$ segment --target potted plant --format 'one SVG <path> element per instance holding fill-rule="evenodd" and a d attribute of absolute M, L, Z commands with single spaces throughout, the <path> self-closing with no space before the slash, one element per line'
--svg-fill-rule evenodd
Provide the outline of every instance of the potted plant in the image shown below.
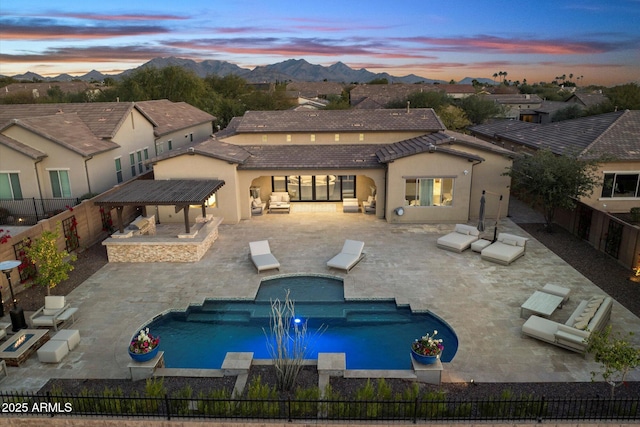
<path fill-rule="evenodd" d="M 130 357 L 137 362 L 145 362 L 154 358 L 158 351 L 160 338 L 152 335 L 149 331 L 149 328 L 139 330 L 139 333 L 132 338 L 128 349 Z"/>
<path fill-rule="evenodd" d="M 411 348 L 413 358 L 418 362 L 424 364 L 432 364 L 436 362 L 444 348 L 442 339 L 436 339 L 437 330 L 434 330 L 432 334 L 427 333 L 427 334 L 419 339 L 417 339 L 412 343 Z"/>

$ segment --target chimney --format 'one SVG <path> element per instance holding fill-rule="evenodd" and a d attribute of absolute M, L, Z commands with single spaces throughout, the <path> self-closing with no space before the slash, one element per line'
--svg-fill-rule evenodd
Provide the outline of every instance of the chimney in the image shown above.
<path fill-rule="evenodd" d="M 411 112 L 410 111 L 410 101 L 407 101 L 407 113 Z"/>

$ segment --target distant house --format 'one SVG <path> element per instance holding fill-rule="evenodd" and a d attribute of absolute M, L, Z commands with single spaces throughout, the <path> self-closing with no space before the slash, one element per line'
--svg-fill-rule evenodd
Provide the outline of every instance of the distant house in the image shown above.
<path fill-rule="evenodd" d="M 508 119 L 523 120 L 523 115 L 530 114 L 527 110 L 534 110 L 541 107 L 542 103 L 542 99 L 536 94 L 491 94 L 487 95 L 484 95 L 484 98 L 492 101 L 506 108 L 506 118 Z M 524 120 L 528 122 L 533 120 Z"/>
<path fill-rule="evenodd" d="M 332 96 L 341 96 L 342 92 L 344 89 L 343 85 L 333 82 L 293 82 L 288 84 L 286 88 L 287 92 L 293 93 L 296 97 L 310 99 L 327 99 Z"/>
<path fill-rule="evenodd" d="M 565 101 L 568 103 L 578 104 L 579 105 L 586 108 L 592 107 L 610 101 L 605 95 L 600 92 L 590 93 L 577 92 L 572 95 Z"/>
<path fill-rule="evenodd" d="M 156 155 L 156 146 L 173 140 L 172 146 L 164 145 L 165 151 L 204 140 L 211 135 L 213 117 L 187 104 L 162 100 L 137 103 L 128 102 L 57 104 L 32 104 L 0 105 L 0 199 L 43 198 L 77 198 L 89 193 L 94 194 L 100 193 L 120 183 L 146 172 L 149 168 L 145 161 Z"/>
<path fill-rule="evenodd" d="M 88 99 L 93 99 L 100 93 L 100 88 L 94 84 L 82 81 L 72 81 L 70 82 L 51 82 L 29 83 L 13 83 L 0 88 L 0 99 L 15 96 L 23 95 L 34 100 L 41 99 L 47 99 L 49 90 L 59 90 L 63 93 L 86 93 Z"/>
<path fill-rule="evenodd" d="M 558 155 L 569 154 L 588 159 L 598 158 L 603 154 L 611 158 L 600 165 L 598 172 L 601 183 L 594 191 L 591 197 L 581 200 L 586 204 L 603 211 L 614 213 L 628 213 L 631 208 L 640 206 L 640 110 L 625 110 L 616 112 L 545 124 L 536 124 L 508 120 L 470 127 L 472 134 L 503 147 L 516 151 L 532 153 L 541 149 L 548 149 Z"/>
<path fill-rule="evenodd" d="M 391 102 L 396 102 L 403 101 L 413 94 L 422 92 L 439 91 L 445 93 L 452 98 L 459 99 L 475 94 L 475 89 L 472 85 L 458 84 L 362 84 L 354 87 L 350 92 L 350 103 L 352 107 L 359 109 L 372 109 L 383 108 Z"/>
<path fill-rule="evenodd" d="M 508 205 L 509 179 L 501 174 L 511 164 L 513 152 L 472 137 L 448 132 L 432 109 L 397 109 L 293 111 L 248 111 L 243 116 L 232 119 L 228 127 L 202 143 L 161 155 L 153 160 L 155 179 L 224 179 L 225 185 L 216 193 L 216 202 L 207 208 L 207 213 L 224 218 L 225 224 L 251 218 L 251 196 L 258 196 L 267 204 L 273 192 L 287 192 L 292 202 L 341 202 L 345 199 L 358 199 L 359 203 L 375 198 L 375 214 L 389 222 L 427 223 L 466 222 L 471 218 L 477 218 L 482 190 L 504 195 L 503 213 Z M 160 221 L 171 221 L 174 211 L 160 207 Z M 487 216 L 497 215 L 497 203 L 487 207 Z"/>

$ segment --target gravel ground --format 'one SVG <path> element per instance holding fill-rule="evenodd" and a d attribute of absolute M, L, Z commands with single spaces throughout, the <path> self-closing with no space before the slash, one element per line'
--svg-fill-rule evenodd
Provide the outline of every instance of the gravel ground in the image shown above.
<path fill-rule="evenodd" d="M 629 280 L 631 273 L 616 262 L 566 231 L 556 227 L 554 233 L 547 233 L 541 224 L 518 224 L 526 231 L 588 278 L 635 314 L 640 317 L 640 285 Z M 452 399 L 496 397 L 506 390 L 516 395 L 543 395 L 549 398 L 570 396 L 579 397 L 608 397 L 610 392 L 609 386 L 601 382 L 583 383 L 497 383 L 455 384 L 447 383 L 437 386 L 420 384 L 420 392 L 443 391 Z M 69 278 L 52 290 L 52 294 L 66 295 L 107 262 L 106 251 L 100 243 L 80 253 Z M 48 391 L 55 387 L 71 393 L 77 393 L 84 389 L 100 391 L 107 387 L 112 389 L 119 388 L 126 394 L 133 392 L 143 393 L 145 381 L 92 379 L 88 380 L 63 380 L 55 379 L 48 382 L 41 391 Z M 163 384 L 171 395 L 187 386 L 191 387 L 196 396 L 198 392 L 225 388 L 231 391 L 236 377 L 218 378 L 194 378 L 166 377 Z M 366 379 L 331 378 L 331 388 L 342 397 L 351 397 L 366 384 Z M 34 310 L 41 306 L 44 294 L 43 289 L 31 288 L 19 293 L 20 304 L 27 310 Z M 263 384 L 274 386 L 275 374 L 273 367 L 252 367 L 248 381 L 250 385 L 259 375 Z M 303 389 L 317 386 L 318 378 L 316 370 L 305 368 L 295 385 Z M 640 393 L 640 382 L 630 382 L 616 390 L 616 397 L 637 397 Z M 395 393 L 400 393 L 410 385 L 408 380 L 388 379 L 387 383 Z"/>

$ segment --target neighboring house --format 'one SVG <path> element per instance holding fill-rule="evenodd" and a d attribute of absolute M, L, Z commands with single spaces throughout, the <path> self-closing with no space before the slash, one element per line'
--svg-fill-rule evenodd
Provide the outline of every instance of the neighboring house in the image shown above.
<path fill-rule="evenodd" d="M 207 139 L 213 132 L 213 123 L 215 117 L 184 102 L 172 102 L 168 100 L 156 100 L 152 101 L 140 101 L 135 103 L 136 107 L 154 124 L 155 146 L 155 155 L 159 155 L 167 151 Z"/>
<path fill-rule="evenodd" d="M 24 95 L 33 99 L 47 98 L 49 90 L 58 90 L 65 94 L 74 93 L 86 93 L 88 99 L 94 99 L 100 93 L 100 89 L 96 84 L 80 81 L 72 81 L 70 82 L 52 82 L 30 83 L 13 83 L 0 88 L 0 99 L 15 96 Z"/>
<path fill-rule="evenodd" d="M 151 167 L 144 162 L 156 155 L 154 147 L 158 138 L 175 135 L 180 137 L 174 147 L 205 140 L 211 133 L 211 116 L 185 104 L 166 101 L 150 101 L 139 104 L 129 102 L 56 104 L 36 104 L 0 105 L 0 199 L 48 198 L 78 198 L 86 194 L 97 194 L 147 171 Z"/>
<path fill-rule="evenodd" d="M 600 92 L 590 93 L 577 92 L 572 95 L 564 102 L 570 103 L 574 103 L 586 108 L 592 107 L 610 101 L 605 95 Z"/>
<path fill-rule="evenodd" d="M 472 85 L 456 84 L 362 84 L 354 87 L 350 92 L 350 103 L 354 108 L 363 109 L 374 109 L 383 108 L 391 102 L 403 101 L 415 93 L 437 91 L 444 92 L 449 96 L 456 99 L 460 99 L 475 94 L 475 89 Z"/>
<path fill-rule="evenodd" d="M 595 188 L 592 196 L 581 201 L 596 209 L 612 213 L 628 213 L 632 207 L 640 207 L 640 110 L 625 110 L 616 112 L 545 124 L 535 124 L 511 121 L 496 122 L 491 124 L 470 127 L 472 134 L 513 150 L 532 153 L 540 149 L 548 149 L 558 155 L 571 154 L 586 159 L 600 158 L 603 154 L 609 158 L 600 165 L 597 172 L 601 180 L 601 184 Z"/>
<path fill-rule="evenodd" d="M 536 94 L 490 94 L 488 95 L 484 95 L 485 99 L 493 101 L 501 106 L 505 107 L 506 113 L 505 117 L 508 119 L 523 120 L 523 114 L 527 115 L 527 110 L 534 110 L 541 107 L 542 103 L 542 99 Z M 532 121 L 534 120 L 528 119 L 527 121 Z"/>
<path fill-rule="evenodd" d="M 287 192 L 293 202 L 339 202 L 348 198 L 357 198 L 360 203 L 374 196 L 376 201 L 376 215 L 390 222 L 406 222 L 417 223 L 466 222 L 478 216 L 482 190 L 505 196 L 501 212 L 507 212 L 510 178 L 501 175 L 512 162 L 512 152 L 473 137 L 449 132 L 432 109 L 381 109 L 377 110 L 273 111 L 250 111 L 232 120 L 227 128 L 205 142 L 153 158 L 155 179 L 217 179 L 225 182 L 206 212 L 224 218 L 225 224 L 251 218 L 251 194 L 258 193 L 263 201 L 268 201 L 272 192 Z M 161 221 L 180 221 L 171 209 L 159 209 Z M 496 216 L 498 207 L 496 198 L 495 203 L 487 203 L 487 216 Z"/>
<path fill-rule="evenodd" d="M 294 97 L 310 99 L 320 98 L 321 99 L 327 99 L 333 96 L 341 96 L 342 92 L 344 89 L 343 85 L 333 82 L 293 82 L 288 84 L 286 88 L 287 92 L 293 94 Z"/>

